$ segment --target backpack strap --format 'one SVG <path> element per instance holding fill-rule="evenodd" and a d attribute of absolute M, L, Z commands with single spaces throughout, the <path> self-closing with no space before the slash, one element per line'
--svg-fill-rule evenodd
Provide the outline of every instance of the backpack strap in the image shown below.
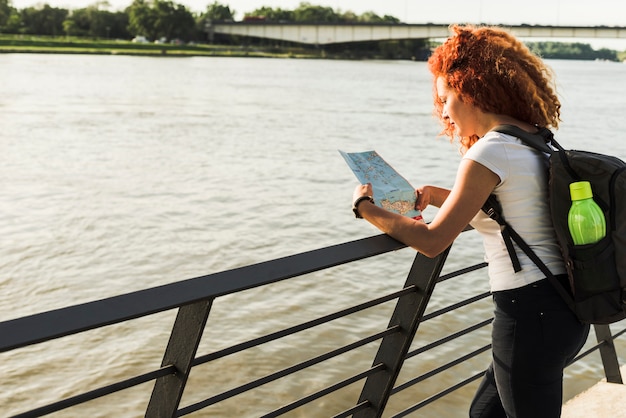
<path fill-rule="evenodd" d="M 560 149 L 560 145 L 556 143 L 552 132 L 545 127 L 539 128 L 538 132 L 533 134 L 522 129 L 514 125 L 499 125 L 491 130 L 514 136 L 522 140 L 527 145 L 543 153 L 551 153 L 553 150 L 549 144 L 553 144 Z"/>
<path fill-rule="evenodd" d="M 503 239 L 513 265 L 514 270 L 516 273 L 522 270 L 521 265 L 515 251 L 511 235 L 512 228 L 504 219 L 501 213 L 502 211 L 501 206 L 498 201 L 496 196 L 491 194 L 483 206 L 482 209 L 489 217 L 497 222 L 500 226 Z"/>
<path fill-rule="evenodd" d="M 482 209 L 490 218 L 495 220 L 501 227 L 503 238 L 515 272 L 521 271 L 521 265 L 515 251 L 512 241 L 514 241 L 542 272 L 557 291 L 569 307 L 575 312 L 573 297 L 563 286 L 555 276 L 525 241 L 506 221 L 501 213 L 501 207 L 495 195 L 490 195 Z"/>
<path fill-rule="evenodd" d="M 551 154 L 556 152 L 561 160 L 570 177 L 576 181 L 581 180 L 579 175 L 571 168 L 565 150 L 555 139 L 552 131 L 544 127 L 538 128 L 538 131 L 534 134 L 526 131 L 514 125 L 499 125 L 491 130 L 517 137 L 525 144 L 543 153 Z"/>

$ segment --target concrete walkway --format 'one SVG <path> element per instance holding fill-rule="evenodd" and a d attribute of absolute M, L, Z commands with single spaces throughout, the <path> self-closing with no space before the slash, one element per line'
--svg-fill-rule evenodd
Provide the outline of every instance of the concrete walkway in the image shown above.
<path fill-rule="evenodd" d="M 562 410 L 562 418 L 626 418 L 626 384 L 617 384 L 607 383 L 605 379 L 597 384 L 585 391 L 579 394 L 565 403 Z M 626 365 L 621 368 L 622 379 L 626 379 Z"/>

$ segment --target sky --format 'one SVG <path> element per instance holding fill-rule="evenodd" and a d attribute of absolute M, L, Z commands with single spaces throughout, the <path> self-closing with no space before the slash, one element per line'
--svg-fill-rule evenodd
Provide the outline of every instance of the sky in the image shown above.
<path fill-rule="evenodd" d="M 621 0 L 527 0 L 512 2 L 501 0 L 452 0 L 440 1 L 400 0 L 307 0 L 312 4 L 331 8 L 339 12 L 352 11 L 358 15 L 370 10 L 381 16 L 391 15 L 406 23 L 466 23 L 552 25 L 575 26 L 593 26 L 598 25 L 626 27 L 626 2 Z M 218 0 L 220 4 L 229 6 L 235 13 L 236 20 L 240 20 L 244 14 L 264 6 L 292 10 L 298 7 L 302 0 Z M 12 0 L 13 6 L 19 9 L 46 3 L 52 6 L 70 9 L 86 7 L 102 0 Z M 202 12 L 215 0 L 171 0 L 177 4 L 184 4 L 191 12 Z M 121 10 L 130 5 L 133 0 L 107 0 L 113 10 Z M 595 43 L 623 45 L 626 50 L 626 40 L 609 40 Z"/>

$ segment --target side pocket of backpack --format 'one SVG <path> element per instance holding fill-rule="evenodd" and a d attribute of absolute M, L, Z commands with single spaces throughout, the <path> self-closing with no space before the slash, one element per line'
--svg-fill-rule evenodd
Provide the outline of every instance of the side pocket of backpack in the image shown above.
<path fill-rule="evenodd" d="M 567 266 L 571 280 L 572 289 L 576 300 L 582 300 L 600 293 L 615 290 L 620 288 L 620 281 L 615 262 L 615 248 L 611 236 L 607 236 L 597 243 L 570 247 L 569 254 L 570 258 L 567 261 Z"/>

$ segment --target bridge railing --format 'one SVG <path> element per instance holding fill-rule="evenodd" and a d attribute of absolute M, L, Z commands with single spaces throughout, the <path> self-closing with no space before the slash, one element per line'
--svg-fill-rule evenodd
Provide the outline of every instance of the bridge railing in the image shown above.
<path fill-rule="evenodd" d="M 314 45 L 328 45 L 338 43 L 360 42 L 409 39 L 430 39 L 445 38 L 450 35 L 449 24 L 436 24 L 432 23 L 420 24 L 388 23 L 315 23 L 256 21 L 241 22 L 223 21 L 209 22 L 205 28 L 210 38 L 215 34 L 262 38 Z M 558 26 L 530 25 L 523 24 L 505 26 L 515 36 L 523 38 L 587 38 L 621 39 L 626 38 L 626 27 L 589 26 Z"/>
<path fill-rule="evenodd" d="M 170 284 L 7 321 L 0 323 L 0 353 L 38 344 L 45 344 L 66 336 L 171 310 L 178 312 L 160 365 L 147 372 L 85 391 L 45 405 L 24 405 L 24 411 L 15 416 L 37 417 L 66 409 L 149 383 L 152 390 L 145 414 L 149 417 L 184 416 L 237 398 L 245 393 L 334 360 L 347 353 L 375 345 L 369 368 L 356 368 L 348 375 L 334 380 L 324 374 L 331 374 L 332 367 L 321 368 L 323 386 L 312 389 L 298 399 L 292 399 L 258 415 L 276 417 L 338 395 L 347 388 L 358 388 L 347 408 L 344 402 L 332 402 L 323 415 L 366 417 L 380 416 L 392 410 L 398 416 L 404 416 L 452 394 L 482 376 L 483 370 L 467 366 L 463 374 L 455 373 L 455 382 L 407 406 L 392 405 L 396 396 L 408 388 L 419 389 L 429 379 L 436 380 L 444 373 L 490 351 L 488 331 L 492 318 L 488 316 L 460 329 L 444 333 L 430 342 L 414 338 L 421 324 L 444 315 L 469 310 L 465 316 L 478 317 L 472 307 L 489 297 L 489 292 L 470 295 L 455 303 L 427 308 L 436 284 L 459 279 L 486 267 L 484 262 L 441 274 L 450 249 L 433 259 L 416 254 L 403 287 L 352 306 L 205 354 L 197 354 L 214 302 L 248 289 L 274 286 L 279 282 L 374 257 L 386 257 L 406 246 L 385 235 L 371 237 Z M 211 388 L 186 386 L 194 368 L 312 330 L 350 316 L 359 316 L 370 308 L 395 302 L 387 326 L 345 345 L 335 345 L 330 340 L 330 349 L 307 359 L 247 380 L 238 386 L 207 395 Z M 580 354 L 577 360 L 599 349 L 608 382 L 622 383 L 614 340 L 626 331 L 622 330 L 612 335 L 609 326 L 596 327 L 597 344 Z M 414 375 L 415 369 L 404 370 L 403 366 L 411 359 L 438 358 L 449 342 L 478 334 L 477 343 L 465 350 L 453 349 L 452 358 L 434 368 Z M 202 393 L 201 399 L 180 406 L 186 390 L 193 390 L 195 399 Z M 219 371 L 228 374 L 229 369 Z"/>

